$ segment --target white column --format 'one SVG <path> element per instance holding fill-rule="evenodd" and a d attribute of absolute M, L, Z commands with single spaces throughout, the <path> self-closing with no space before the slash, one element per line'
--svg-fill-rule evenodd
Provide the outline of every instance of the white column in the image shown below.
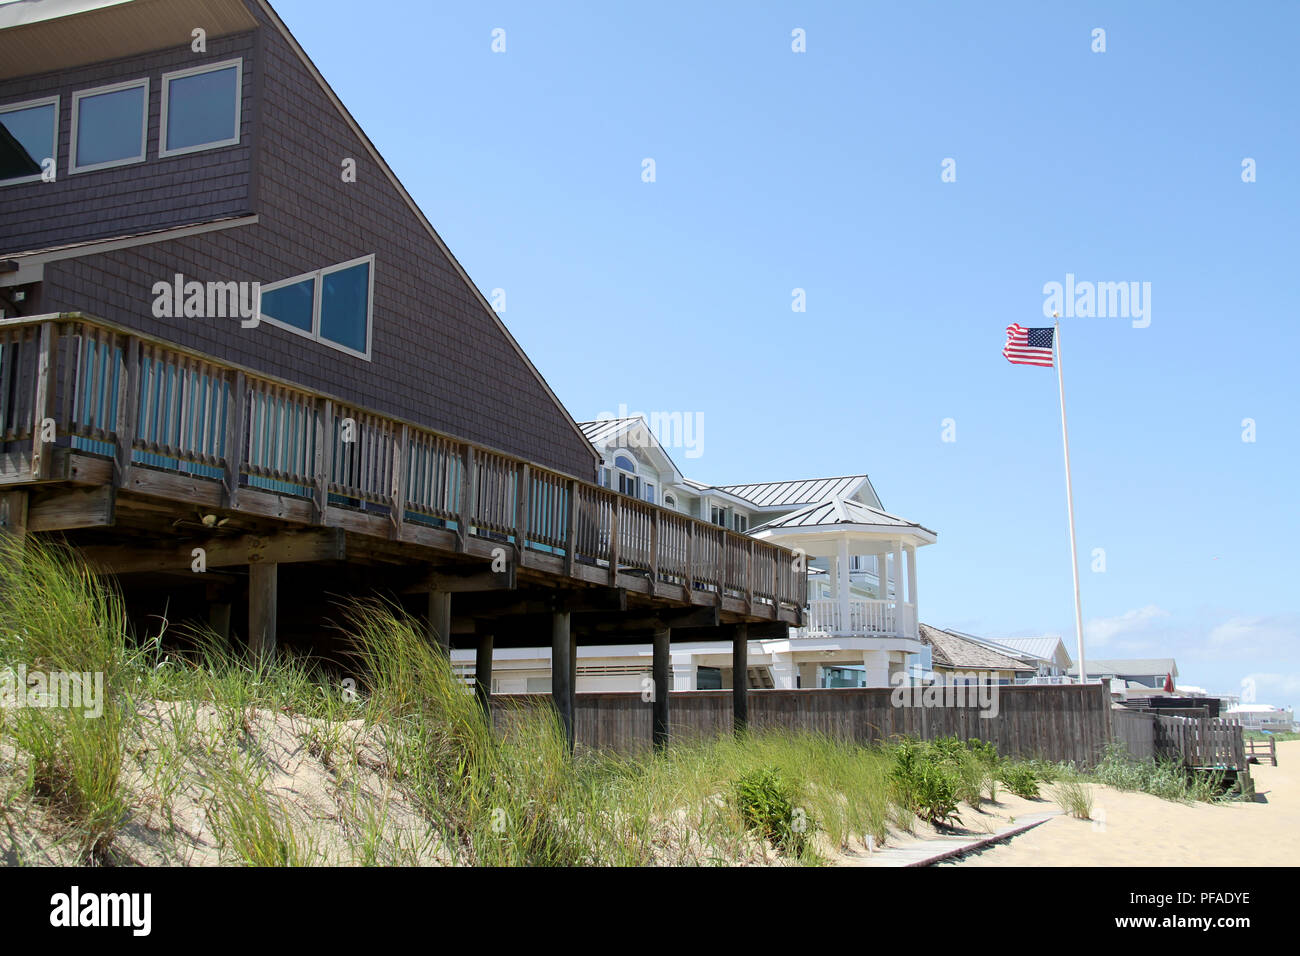
<path fill-rule="evenodd" d="M 918 605 L 917 593 L 916 552 L 915 545 L 907 549 L 908 593 L 908 602 L 914 605 Z"/>
<path fill-rule="evenodd" d="M 889 687 L 889 651 L 863 651 L 865 675 L 865 682 L 867 687 Z"/>
<path fill-rule="evenodd" d="M 876 554 L 876 567 L 878 582 L 879 593 L 878 597 L 883 600 L 887 597 L 887 554 L 883 551 Z"/>
<path fill-rule="evenodd" d="M 905 600 L 903 581 L 902 538 L 896 540 L 894 550 L 893 568 L 895 592 L 895 633 L 901 635 L 905 633 L 904 618 L 905 611 L 903 607 Z"/>
<path fill-rule="evenodd" d="M 673 690 L 696 690 L 696 669 L 693 656 L 688 654 L 680 654 L 671 656 L 672 686 Z"/>
<path fill-rule="evenodd" d="M 846 535 L 839 540 L 838 570 L 840 621 L 842 631 L 849 632 L 851 619 L 849 605 L 851 593 L 849 562 L 848 539 Z"/>

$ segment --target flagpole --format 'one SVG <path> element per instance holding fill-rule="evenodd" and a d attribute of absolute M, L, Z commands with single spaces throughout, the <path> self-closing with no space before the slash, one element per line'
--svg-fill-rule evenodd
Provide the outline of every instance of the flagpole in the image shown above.
<path fill-rule="evenodd" d="M 1086 683 L 1086 668 L 1081 611 L 1080 590 L 1069 453 L 1068 432 L 1061 360 L 1060 335 L 1060 325 L 1059 320 L 1055 323 L 1053 340 L 1057 371 L 1062 424 L 1069 532 L 1073 578 L 1079 675 L 1080 683 Z"/>

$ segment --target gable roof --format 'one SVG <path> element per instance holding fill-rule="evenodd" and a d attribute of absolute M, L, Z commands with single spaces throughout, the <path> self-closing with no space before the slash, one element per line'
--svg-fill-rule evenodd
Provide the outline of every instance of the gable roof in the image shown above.
<path fill-rule="evenodd" d="M 828 501 L 812 504 L 776 518 L 752 529 L 750 534 L 765 530 L 825 527 L 846 524 L 892 528 L 916 531 L 935 536 L 934 532 L 906 519 L 869 506 L 855 500 L 837 497 Z"/>
<path fill-rule="evenodd" d="M 22 0 L 12 6 L 9 17 L 0 20 L 0 79 L 39 73 L 162 49 L 187 41 L 194 24 L 205 24 L 209 37 L 262 27 L 254 9 L 278 32 L 403 201 L 464 284 L 575 433 L 585 439 L 582 430 L 475 283 L 461 265 L 390 166 L 267 0 L 116 0 L 109 6 L 98 0 Z M 39 69 L 32 69 L 30 60 L 34 46 L 40 51 Z M 587 441 L 594 465 L 599 457 Z M 185 24 L 178 33 L 174 23 Z"/>
<path fill-rule="evenodd" d="M 640 445 L 626 446 L 618 444 L 616 440 L 621 436 L 640 427 L 647 438 L 643 446 L 654 448 L 664 457 L 678 481 L 684 481 L 680 471 L 644 418 L 640 416 L 605 419 L 578 423 L 578 427 L 593 446 L 598 449 L 625 447 L 641 447 Z"/>
<path fill-rule="evenodd" d="M 1023 661 L 1001 654 L 982 644 L 950 632 L 924 624 L 919 624 L 920 641 L 932 647 L 932 664 L 960 669 L 1025 671 L 1031 669 Z"/>

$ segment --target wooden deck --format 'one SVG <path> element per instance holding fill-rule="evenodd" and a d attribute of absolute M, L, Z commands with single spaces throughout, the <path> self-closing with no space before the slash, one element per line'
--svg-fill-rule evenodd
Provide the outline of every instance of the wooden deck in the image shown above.
<path fill-rule="evenodd" d="M 420 570 L 430 591 L 614 589 L 624 595 L 611 607 L 715 608 L 717 623 L 799 625 L 806 600 L 806 573 L 794 553 L 486 448 L 86 316 L 74 314 L 0 320 L 0 521 L 14 530 L 72 532 L 88 559 L 114 574 L 190 571 L 196 541 L 204 547 L 208 568 L 314 561 L 371 561 Z"/>

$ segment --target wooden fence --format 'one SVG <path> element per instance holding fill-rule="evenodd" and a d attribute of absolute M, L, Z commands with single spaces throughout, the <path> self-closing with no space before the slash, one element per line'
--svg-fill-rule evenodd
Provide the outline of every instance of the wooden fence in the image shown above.
<path fill-rule="evenodd" d="M 532 554 L 562 558 L 565 573 L 574 577 L 575 564 L 607 571 L 611 585 L 620 570 L 637 572 L 652 581 L 754 605 L 797 611 L 806 604 L 807 573 L 791 551 L 441 433 L 360 407 L 101 320 L 72 314 L 0 320 L 0 472 L 7 484 L 51 479 L 54 445 L 41 441 L 41 422 L 53 421 L 58 445 L 115 460 L 115 485 L 125 485 L 127 472 L 135 467 L 209 479 L 224 486 L 223 506 L 238 511 L 241 488 L 258 488 L 311 503 L 317 524 L 327 524 L 328 511 L 385 513 L 396 537 L 407 523 L 454 530 L 461 545 L 470 536 L 511 544 L 522 561 Z"/>
<path fill-rule="evenodd" d="M 1189 717 L 1157 715 L 1154 730 L 1155 749 L 1158 756 L 1181 760 L 1189 769 L 1220 769 L 1241 770 L 1247 767 L 1243 730 L 1239 723 L 1225 718 Z"/>
<path fill-rule="evenodd" d="M 895 703 L 891 688 L 859 688 L 784 690 L 750 690 L 747 696 L 750 728 L 814 733 L 865 743 L 909 736 L 925 739 L 947 736 L 992 742 L 1002 754 L 1076 763 L 1080 767 L 1094 767 L 1111 735 L 1109 695 L 1103 685 L 996 686 L 996 715 L 984 717 L 977 701 L 929 706 L 914 702 Z M 599 693 L 576 695 L 575 736 L 580 746 L 622 753 L 637 753 L 650 747 L 652 706 L 635 693 Z M 725 691 L 675 691 L 670 698 L 671 735 L 676 739 L 711 737 L 732 733 L 732 693 Z M 506 724 L 511 707 L 550 705 L 547 695 L 507 695 L 492 698 L 498 726 Z"/>
<path fill-rule="evenodd" d="M 1155 732 L 1156 714 L 1123 708 L 1117 708 L 1112 711 L 1112 727 L 1115 740 L 1124 745 L 1129 755 L 1138 760 L 1146 760 L 1155 757 Z"/>

